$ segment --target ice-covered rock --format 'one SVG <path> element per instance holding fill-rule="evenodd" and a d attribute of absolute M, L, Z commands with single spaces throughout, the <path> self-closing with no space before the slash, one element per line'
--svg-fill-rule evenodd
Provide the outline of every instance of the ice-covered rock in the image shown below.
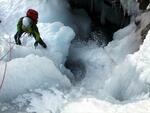
<path fill-rule="evenodd" d="M 47 83 L 48 83 L 49 87 L 57 86 L 58 85 L 62 87 L 68 87 L 70 86 L 70 82 L 67 78 L 65 74 L 66 69 L 61 67 L 64 65 L 64 64 L 66 60 L 71 41 L 74 38 L 75 34 L 73 30 L 69 27 L 64 26 L 61 22 L 57 22 L 50 24 L 46 23 L 42 23 L 38 25 L 41 36 L 48 47 L 47 49 L 42 48 L 40 45 L 35 49 L 33 45 L 34 43 L 34 38 L 28 38 L 28 35 L 23 36 L 22 39 L 22 46 L 15 45 L 14 43 L 9 43 L 10 39 L 12 42 L 13 38 L 13 37 L 6 35 L 2 37 L 1 38 L 1 44 L 0 55 L 1 61 L 4 61 L 0 65 L 2 71 L 0 72 L 1 82 L 3 76 L 5 64 L 7 61 L 7 65 L 6 76 L 5 81 L 1 91 L 2 92 L 0 98 L 1 102 L 3 100 L 11 99 L 15 97 L 19 94 L 24 93 L 28 90 L 30 89 L 34 89 L 43 85 Z"/>
<path fill-rule="evenodd" d="M 15 97 L 17 97 L 17 95 L 22 94 L 28 91 L 28 90 L 38 88 L 43 86 L 44 87 L 62 87 L 60 88 L 66 87 L 70 87 L 70 83 L 66 76 L 62 74 L 58 68 L 55 65 L 53 61 L 49 59 L 44 57 L 40 57 L 35 55 L 29 55 L 24 58 L 20 58 L 12 60 L 9 62 L 7 62 L 6 78 L 5 79 L 1 92 L 0 99 L 2 101 L 0 102 L 9 100 Z M 5 63 L 1 63 L 0 68 L 1 66 L 1 70 L 4 70 L 5 65 L 3 64 Z M 4 71 L 1 71 L 0 73 L 1 81 L 3 76 Z M 45 85 L 47 86 L 44 86 Z"/>

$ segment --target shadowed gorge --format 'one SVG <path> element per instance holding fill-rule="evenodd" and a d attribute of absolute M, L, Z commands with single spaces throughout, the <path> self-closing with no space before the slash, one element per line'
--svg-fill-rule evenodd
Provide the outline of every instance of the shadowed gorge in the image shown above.
<path fill-rule="evenodd" d="M 120 0 L 68 0 L 72 8 L 72 10 L 77 9 L 84 9 L 88 14 L 92 21 L 91 25 L 92 31 L 101 31 L 106 35 L 107 39 L 106 38 L 107 42 L 108 42 L 112 40 L 112 37 L 113 33 L 119 29 L 124 27 L 129 24 L 130 20 L 130 16 L 128 15 L 126 11 L 124 11 L 121 5 Z"/>

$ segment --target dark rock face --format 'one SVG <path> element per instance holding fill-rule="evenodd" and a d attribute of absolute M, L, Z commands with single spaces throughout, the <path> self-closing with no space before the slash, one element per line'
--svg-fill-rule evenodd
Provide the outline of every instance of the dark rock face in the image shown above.
<path fill-rule="evenodd" d="M 149 30 L 150 30 L 150 23 L 141 31 L 142 41 L 144 41 L 144 39 L 145 39 L 147 35 Z"/>
<path fill-rule="evenodd" d="M 68 59 L 65 64 L 65 67 L 69 69 L 71 69 L 69 70 L 73 73 L 74 77 L 75 82 L 76 81 L 80 81 L 85 77 L 86 71 L 85 65 L 80 61 L 78 60 L 79 61 L 75 61 Z M 74 82 L 71 78 L 71 82 L 73 83 Z"/>
<path fill-rule="evenodd" d="M 102 30 L 98 30 L 91 32 L 91 37 L 90 35 L 91 40 L 94 40 L 99 47 L 105 47 L 107 44 L 106 36 L 103 32 Z"/>
<path fill-rule="evenodd" d="M 107 40 L 111 41 L 112 40 L 112 36 L 114 32 L 123 27 L 129 24 L 130 18 L 127 13 L 124 12 L 122 7 L 120 3 L 120 0 L 68 0 L 72 8 L 81 8 L 85 9 L 85 10 L 91 18 L 92 20 L 92 30 L 94 31 L 100 28 L 102 28 L 104 32 L 109 36 L 107 37 L 111 37 L 111 38 Z"/>
<path fill-rule="evenodd" d="M 140 4 L 139 7 L 141 10 L 145 10 L 150 2 L 149 0 L 138 0 L 139 4 Z"/>

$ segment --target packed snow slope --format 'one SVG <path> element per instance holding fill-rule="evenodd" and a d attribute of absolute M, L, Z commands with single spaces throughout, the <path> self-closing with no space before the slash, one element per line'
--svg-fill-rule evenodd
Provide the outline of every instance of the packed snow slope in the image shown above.
<path fill-rule="evenodd" d="M 6 68 L 6 74 L 3 86 L 0 90 L 0 113 L 115 113 L 150 113 L 150 100 L 149 95 L 150 85 L 150 75 L 149 77 L 150 69 L 150 59 L 149 55 L 150 51 L 150 31 L 143 42 L 141 39 L 141 31 L 150 21 L 150 12 L 144 13 L 135 18 L 141 22 L 137 27 L 133 22 L 125 28 L 118 31 L 114 34 L 114 40 L 105 47 L 99 47 L 92 41 L 87 43 L 75 42 L 71 44 L 71 42 L 75 36 L 75 34 L 72 28 L 64 25 L 64 18 L 66 21 L 73 21 L 69 16 L 69 10 L 67 10 L 67 2 L 64 0 L 13 0 L 0 0 L 1 7 L 0 8 L 0 19 L 3 21 L 0 24 L 0 84 L 2 80 Z M 48 47 L 46 50 L 39 45 L 36 49 L 33 47 L 34 39 L 27 35 L 22 36 L 22 46 L 15 45 L 13 37 L 16 31 L 16 24 L 19 17 L 23 16 L 28 8 L 34 8 L 39 11 L 40 16 L 38 27 L 42 38 L 46 43 Z M 65 68 L 64 64 L 68 57 L 70 61 L 82 63 L 85 67 L 85 77 L 81 82 L 73 81 L 75 77 L 81 75 L 73 75 L 69 70 Z M 71 82 L 75 82 L 77 83 L 73 86 Z"/>

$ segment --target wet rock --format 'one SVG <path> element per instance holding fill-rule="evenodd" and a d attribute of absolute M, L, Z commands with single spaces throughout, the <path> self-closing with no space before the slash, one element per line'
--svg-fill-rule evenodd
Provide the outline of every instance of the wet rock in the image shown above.
<path fill-rule="evenodd" d="M 142 41 L 145 39 L 147 34 L 150 29 L 150 23 L 141 31 Z"/>
<path fill-rule="evenodd" d="M 146 10 L 147 7 L 150 2 L 149 0 L 138 0 L 139 4 L 139 8 L 142 10 Z"/>

